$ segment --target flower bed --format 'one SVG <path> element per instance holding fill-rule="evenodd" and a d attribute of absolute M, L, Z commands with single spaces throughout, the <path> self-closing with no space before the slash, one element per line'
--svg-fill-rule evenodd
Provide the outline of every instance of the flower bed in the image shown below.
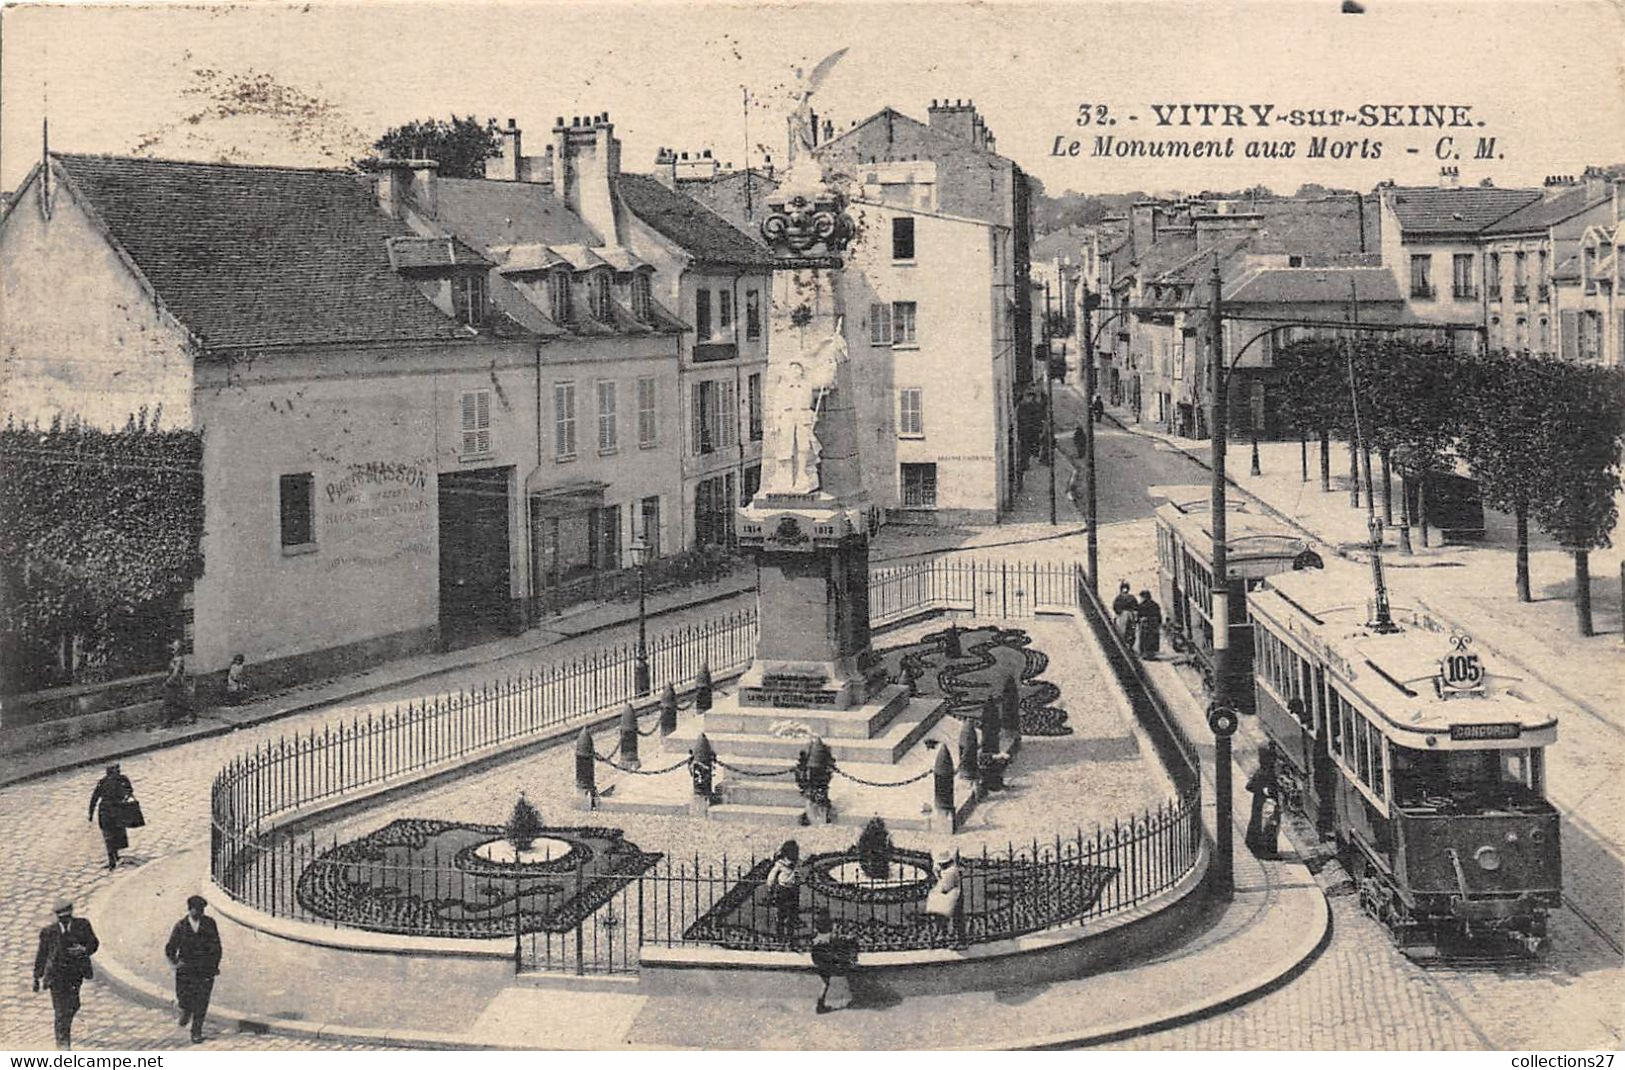
<path fill-rule="evenodd" d="M 1018 672 L 1022 734 L 1036 736 L 1070 735 L 1066 712 L 1051 705 L 1060 695 L 1058 687 L 1039 678 L 1050 662 L 1046 654 L 1031 647 L 1031 637 L 1022 629 L 983 627 L 958 630 L 963 655 L 951 659 L 946 652 L 946 630 L 929 633 L 914 643 L 892 647 L 876 652 L 890 679 L 902 679 L 905 673 L 917 676 L 916 688 L 921 695 L 948 697 L 949 713 L 963 720 L 979 721 L 984 700 L 995 697 L 1007 674 Z"/>
<path fill-rule="evenodd" d="M 927 875 L 922 881 L 839 881 L 833 874 L 859 860 L 855 849 L 815 855 L 805 861 L 806 878 L 800 885 L 794 924 L 781 930 L 779 912 L 765 881 L 772 861 L 764 860 L 742 874 L 713 906 L 684 931 L 682 939 L 747 950 L 809 949 L 813 935 L 812 918 L 818 910 L 828 910 L 836 932 L 854 937 L 863 951 L 891 951 L 946 947 L 1008 938 L 1076 920 L 1089 910 L 1118 871 L 1075 859 L 962 859 L 963 937 L 956 936 L 945 923 L 925 913 L 926 900 L 933 885 L 931 857 L 925 852 L 899 849 L 893 858 Z"/>
<path fill-rule="evenodd" d="M 538 931 L 559 933 L 568 931 L 662 858 L 624 839 L 620 829 L 585 826 L 546 829 L 543 838 L 567 845 L 544 860 L 505 862 L 490 846 L 503 840 L 502 827 L 402 818 L 360 838 L 336 845 L 306 866 L 297 881 L 299 903 L 313 915 L 351 927 L 400 934 L 484 938 Z"/>

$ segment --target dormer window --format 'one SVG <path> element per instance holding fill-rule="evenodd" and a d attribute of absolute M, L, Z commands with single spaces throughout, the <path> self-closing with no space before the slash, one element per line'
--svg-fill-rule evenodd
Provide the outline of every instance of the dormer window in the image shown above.
<path fill-rule="evenodd" d="M 550 310 L 552 318 L 557 324 L 567 324 L 573 320 L 572 281 L 569 271 L 555 271 L 548 276 L 547 283 Z"/>
<path fill-rule="evenodd" d="M 588 287 L 590 298 L 591 311 L 594 318 L 605 323 L 612 321 L 610 285 L 609 272 L 600 270 L 590 275 Z"/>
<path fill-rule="evenodd" d="M 652 320 L 652 304 L 651 281 L 646 273 L 638 273 L 633 276 L 630 289 L 632 310 L 635 317 L 642 322 L 648 322 Z"/>
<path fill-rule="evenodd" d="M 451 285 L 454 317 L 461 324 L 476 328 L 483 326 L 485 309 L 487 302 L 487 281 L 484 273 L 458 273 L 451 278 Z"/>

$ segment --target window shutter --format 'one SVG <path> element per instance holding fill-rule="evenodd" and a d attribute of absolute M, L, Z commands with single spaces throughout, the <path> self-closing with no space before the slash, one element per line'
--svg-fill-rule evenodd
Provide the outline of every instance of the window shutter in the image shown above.
<path fill-rule="evenodd" d="M 490 414 L 490 393 L 486 391 L 478 391 L 476 395 L 476 452 L 482 454 L 489 453 L 491 449 Z"/>
<path fill-rule="evenodd" d="M 1562 358 L 1569 361 L 1577 360 L 1579 355 L 1579 313 L 1573 310 L 1564 310 L 1559 315 L 1560 351 Z"/>
<path fill-rule="evenodd" d="M 871 345 L 878 346 L 891 345 L 890 305 L 876 303 L 871 305 L 870 318 Z"/>

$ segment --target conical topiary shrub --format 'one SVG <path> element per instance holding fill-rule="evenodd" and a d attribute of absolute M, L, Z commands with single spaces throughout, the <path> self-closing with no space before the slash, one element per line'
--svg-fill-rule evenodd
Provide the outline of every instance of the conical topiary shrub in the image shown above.
<path fill-rule="evenodd" d="M 889 878 L 893 849 L 890 834 L 883 819 L 875 815 L 865 826 L 858 839 L 857 846 L 860 866 L 865 875 L 872 879 L 881 880 Z"/>
<path fill-rule="evenodd" d="M 536 839 L 540 837 L 545 828 L 541 816 L 521 791 L 505 827 L 505 838 L 518 855 L 530 850 Z"/>

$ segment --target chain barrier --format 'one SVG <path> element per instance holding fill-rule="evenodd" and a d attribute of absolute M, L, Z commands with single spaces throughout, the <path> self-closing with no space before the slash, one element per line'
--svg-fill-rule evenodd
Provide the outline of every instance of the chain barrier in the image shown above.
<path fill-rule="evenodd" d="M 633 769 L 623 766 L 611 759 L 594 753 L 594 758 L 598 761 L 622 772 L 635 775 L 650 776 L 656 776 L 665 774 L 688 765 L 692 760 L 692 756 L 688 756 L 670 766 L 655 770 Z"/>
<path fill-rule="evenodd" d="M 879 782 L 866 780 L 852 775 L 844 771 L 838 765 L 832 768 L 835 774 L 862 785 L 877 788 L 889 788 L 905 786 L 918 782 L 933 774 L 934 770 L 929 768 L 914 776 L 904 780 L 893 782 Z"/>
<path fill-rule="evenodd" d="M 780 776 L 796 772 L 797 766 L 791 766 L 778 770 L 766 772 L 757 772 L 735 767 L 721 760 L 720 758 L 714 759 L 715 764 L 728 771 L 742 776 L 763 778 Z"/>

